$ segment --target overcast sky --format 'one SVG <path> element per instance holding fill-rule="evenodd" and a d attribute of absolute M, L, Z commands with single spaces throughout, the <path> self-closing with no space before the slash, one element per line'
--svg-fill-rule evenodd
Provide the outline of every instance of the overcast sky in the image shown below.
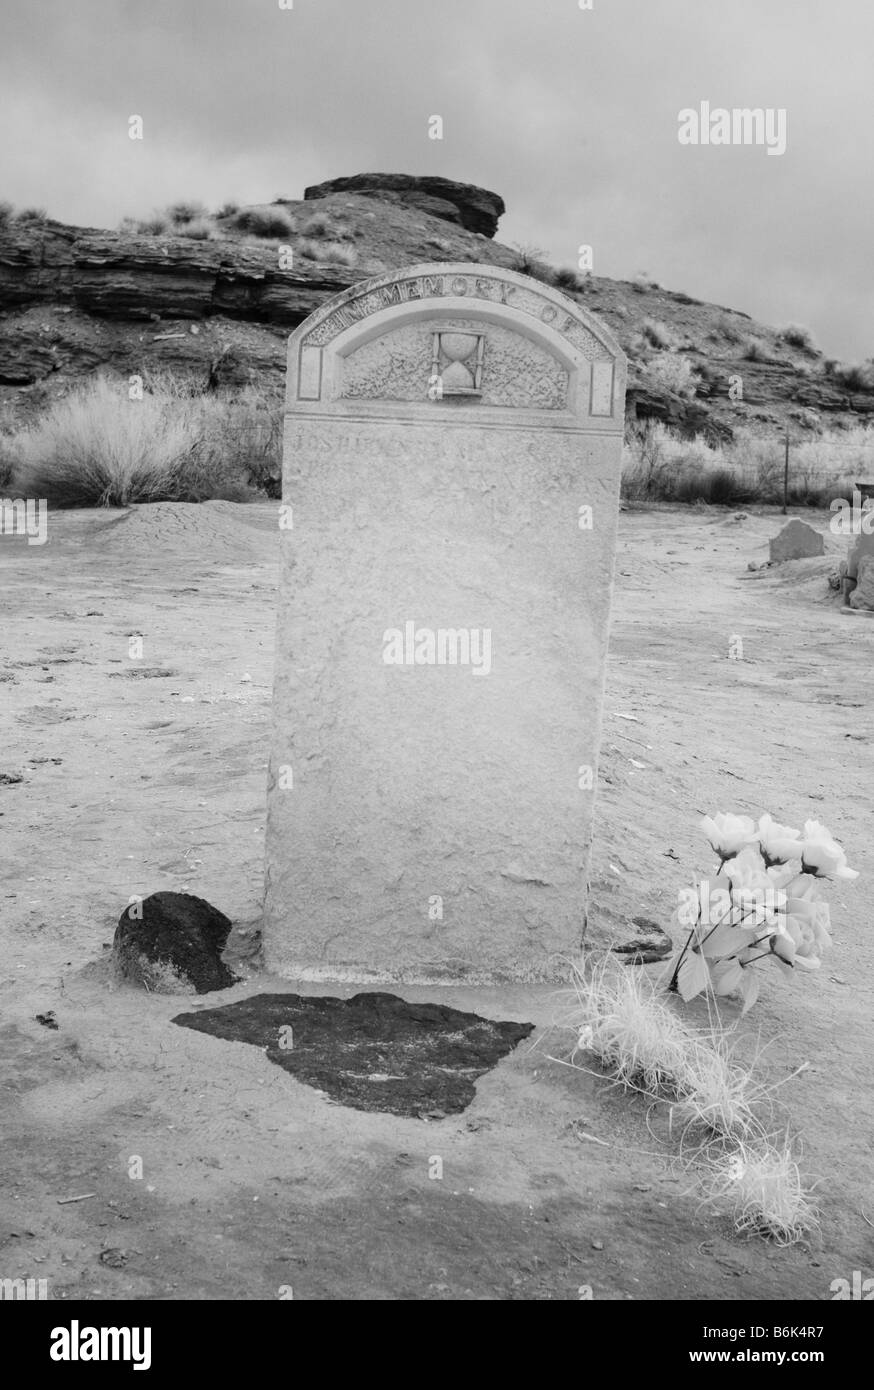
<path fill-rule="evenodd" d="M 811 326 L 828 353 L 850 359 L 874 356 L 874 4 L 869 0 L 595 0 L 587 12 L 574 0 L 295 0 L 288 11 L 275 0 L 19 0 L 6 0 L 0 31 L 0 196 L 73 223 L 104 227 L 183 198 L 218 204 L 299 197 L 307 183 L 369 170 L 441 175 L 493 188 L 508 204 L 499 240 L 540 245 L 558 264 L 575 264 L 579 244 L 593 245 L 595 273 L 626 279 L 643 270 L 667 287 L 737 308 L 778 326 L 794 320 Z M 681 146 L 677 113 L 704 101 L 715 107 L 786 108 L 789 148 L 777 158 L 761 147 Z M 144 140 L 128 139 L 128 117 L 143 117 Z M 443 141 L 428 139 L 428 118 L 443 116 Z"/>

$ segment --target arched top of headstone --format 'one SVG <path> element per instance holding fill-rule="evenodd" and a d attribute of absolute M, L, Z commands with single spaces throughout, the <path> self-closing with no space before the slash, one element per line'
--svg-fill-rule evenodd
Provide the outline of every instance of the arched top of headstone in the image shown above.
<path fill-rule="evenodd" d="M 393 416 L 448 424 L 537 423 L 594 430 L 619 430 L 623 426 L 626 358 L 609 329 L 569 296 L 532 278 L 490 264 L 440 263 L 417 265 L 358 283 L 324 303 L 299 326 L 289 339 L 287 405 L 289 413 L 368 416 L 390 408 Z"/>

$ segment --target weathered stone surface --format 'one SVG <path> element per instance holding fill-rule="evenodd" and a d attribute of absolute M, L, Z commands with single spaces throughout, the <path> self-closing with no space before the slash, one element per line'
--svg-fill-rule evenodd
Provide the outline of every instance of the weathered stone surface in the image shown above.
<path fill-rule="evenodd" d="M 854 609 L 874 609 L 874 554 L 864 554 L 858 562 L 857 583 L 849 599 L 849 606 Z"/>
<path fill-rule="evenodd" d="M 505 211 L 504 199 L 489 190 L 435 176 L 416 176 L 400 174 L 366 173 L 327 181 L 304 189 L 304 199 L 311 200 L 339 192 L 351 192 L 377 197 L 398 198 L 434 215 L 445 216 L 443 212 L 435 212 L 434 200 L 449 204 L 457 210 L 457 219 L 469 231 L 478 232 L 490 238 L 496 235 L 499 220 Z"/>
<path fill-rule="evenodd" d="M 497 1022 L 434 1003 L 411 1003 L 387 993 L 359 993 L 349 999 L 309 997 L 292 994 L 261 994 L 225 1007 L 175 1016 L 175 1024 L 225 1039 L 248 1042 L 266 1051 L 267 1057 L 299 1081 L 325 1092 L 330 1098 L 354 1109 L 408 1116 L 460 1114 L 475 1097 L 475 1081 L 533 1031 L 533 1023 Z"/>
<path fill-rule="evenodd" d="M 808 524 L 797 519 L 792 519 L 770 543 L 769 562 L 774 563 L 803 558 L 824 555 L 824 537 Z"/>
<path fill-rule="evenodd" d="M 217 315 L 292 326 L 302 321 L 321 301 L 360 278 L 346 267 L 299 259 L 293 271 L 279 269 L 275 246 L 247 246 L 231 240 L 200 241 L 189 238 L 141 236 L 64 227 L 51 223 L 26 230 L 0 231 L 0 312 L 44 302 L 73 305 L 83 313 L 103 319 L 144 322 L 158 318 L 201 319 Z"/>
<path fill-rule="evenodd" d="M 236 978 L 220 958 L 232 925 L 231 920 L 201 897 L 173 892 L 158 892 L 122 912 L 114 937 L 113 956 L 121 977 L 159 993 L 204 993 L 226 988 L 236 983 Z M 138 911 L 142 916 L 130 916 Z"/>
<path fill-rule="evenodd" d="M 283 492 L 296 521 L 282 536 L 282 577 L 267 841 L 268 881 L 264 942 L 269 967 L 291 978 L 421 982 L 561 979 L 582 941 L 594 791 L 581 769 L 597 763 L 624 419 L 625 359 L 608 330 L 586 310 L 540 282 L 487 264 L 420 265 L 358 285 L 318 311 L 290 339 Z"/>
<path fill-rule="evenodd" d="M 868 535 L 862 530 L 859 535 L 852 537 L 848 548 L 847 565 L 846 573 L 848 577 L 854 579 L 858 578 L 859 570 L 862 560 L 869 556 L 874 556 L 874 529 Z"/>
<path fill-rule="evenodd" d="M 626 938 L 612 947 L 613 952 L 623 957 L 626 964 L 644 964 L 653 963 L 669 956 L 673 949 L 672 938 L 656 922 L 644 917 L 638 916 L 633 918 Z"/>

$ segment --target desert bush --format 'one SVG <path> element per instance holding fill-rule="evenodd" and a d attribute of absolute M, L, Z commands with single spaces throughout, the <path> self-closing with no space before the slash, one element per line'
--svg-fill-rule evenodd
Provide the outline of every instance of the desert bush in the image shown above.
<path fill-rule="evenodd" d="M 773 359 L 765 343 L 760 338 L 753 336 L 748 336 L 745 341 L 744 346 L 743 356 L 746 360 L 764 363 L 771 362 Z"/>
<path fill-rule="evenodd" d="M 336 264 L 352 267 L 357 263 L 357 252 L 355 248 L 336 241 L 320 242 L 302 238 L 296 244 L 296 249 L 299 256 L 316 262 Z"/>
<path fill-rule="evenodd" d="M 874 391 L 874 362 L 868 361 L 860 363 L 846 363 L 836 362 L 831 365 L 831 374 L 835 381 L 848 390 L 866 392 Z"/>
<path fill-rule="evenodd" d="M 239 205 L 232 200 L 223 204 L 216 215 L 220 218 L 225 218 L 235 216 L 239 210 Z"/>
<path fill-rule="evenodd" d="M 555 287 L 567 293 L 580 293 L 585 287 L 585 278 L 571 267 L 560 267 L 553 272 L 552 281 Z"/>
<path fill-rule="evenodd" d="M 644 293 L 652 291 L 657 291 L 662 288 L 659 284 L 650 278 L 647 272 L 638 272 L 634 277 L 630 283 L 633 290 L 637 293 Z"/>
<path fill-rule="evenodd" d="M 182 201 L 168 206 L 166 214 L 170 222 L 177 227 L 208 216 L 207 210 L 203 204 L 195 201 L 191 202 Z"/>
<path fill-rule="evenodd" d="M 155 213 L 151 218 L 136 220 L 133 224 L 133 229 L 136 233 L 141 235 L 158 236 L 167 234 L 170 230 L 170 224 L 165 215 Z"/>
<path fill-rule="evenodd" d="M 674 336 L 665 324 L 660 321 L 647 317 L 644 321 L 642 332 L 643 337 L 649 344 L 657 349 L 670 350 L 674 345 Z"/>
<path fill-rule="evenodd" d="M 225 399 L 214 399 L 210 408 L 206 409 L 204 432 L 211 449 L 223 456 L 230 470 L 255 488 L 271 497 L 279 497 L 281 493 L 283 407 L 282 393 L 272 395 L 259 386 L 251 385 Z"/>
<path fill-rule="evenodd" d="M 719 331 L 724 340 L 733 345 L 743 342 L 744 336 L 730 319 L 722 319 L 719 324 Z"/>
<path fill-rule="evenodd" d="M 289 237 L 293 233 L 295 224 L 291 216 L 280 208 L 263 209 L 251 208 L 239 211 L 234 218 L 234 224 L 237 229 L 263 239 L 281 239 Z"/>
<path fill-rule="evenodd" d="M 576 1045 L 569 1060 L 549 1055 L 551 1060 L 608 1080 L 642 1096 L 650 1110 L 662 1106 L 672 1127 L 678 1126 L 682 1166 L 696 1173 L 698 1192 L 713 1210 L 728 1208 L 738 1233 L 759 1235 L 788 1246 L 816 1227 L 817 1214 L 795 1158 L 796 1148 L 787 1131 L 777 1136 L 772 1131 L 776 1086 L 768 1086 L 759 1076 L 760 1051 L 747 1061 L 740 1054 L 741 1038 L 736 1030 L 724 1028 L 717 1011 L 709 1005 L 707 1025 L 695 1027 L 681 1018 L 652 979 L 608 959 L 575 966 L 573 978 L 574 1002 L 567 1008 L 566 1023 L 576 1034 Z M 600 1070 L 596 1073 L 584 1064 L 582 1057 L 591 1058 Z"/>
<path fill-rule="evenodd" d="M 64 399 L 54 403 L 38 422 L 14 436 L 9 445 L 14 459 L 11 486 L 25 495 L 43 497 L 56 506 L 117 506 L 160 500 L 198 501 L 216 498 L 241 501 L 253 495 L 248 477 L 240 473 L 239 460 L 221 434 L 227 423 L 225 403 L 213 397 L 193 397 L 161 390 L 147 391 L 142 400 L 130 400 L 126 385 L 98 378 Z"/>
<path fill-rule="evenodd" d="M 650 360 L 643 369 L 647 378 L 653 385 L 687 398 L 694 397 L 700 380 L 687 358 L 667 352 L 660 352 Z"/>
<path fill-rule="evenodd" d="M 6 228 L 14 217 L 14 207 L 11 202 L 4 200 L 0 202 L 0 228 Z"/>
<path fill-rule="evenodd" d="M 651 501 L 685 504 L 704 503 L 713 505 L 782 504 L 785 448 L 782 436 L 761 437 L 740 429 L 730 444 L 720 447 L 709 444 L 703 438 L 682 438 L 662 423 L 650 420 L 629 428 L 623 455 L 622 494 L 628 500 Z M 854 482 L 869 473 L 874 452 L 874 427 L 860 426 L 851 430 L 826 432 L 813 439 L 791 444 L 788 504 L 827 509 L 834 498 L 843 497 L 852 503 Z"/>
<path fill-rule="evenodd" d="M 792 323 L 783 328 L 779 334 L 780 338 L 790 346 L 815 354 L 819 351 L 811 330 L 804 326 Z"/>
<path fill-rule="evenodd" d="M 701 502 L 711 505 L 739 505 L 750 501 L 750 490 L 741 477 L 727 466 L 696 471 L 684 468 L 675 478 L 670 500 L 682 503 L 693 503 Z"/>
<path fill-rule="evenodd" d="M 517 244 L 513 247 L 515 258 L 512 269 L 523 275 L 527 275 L 547 284 L 553 284 L 556 271 L 548 264 L 547 253 L 540 248 L 530 244 Z"/>
<path fill-rule="evenodd" d="M 22 209 L 15 214 L 15 221 L 21 224 L 36 223 L 43 223 L 48 219 L 48 215 L 45 209 L 34 207 Z"/>
<path fill-rule="evenodd" d="M 629 500 L 655 500 L 663 495 L 671 475 L 671 467 L 666 448 L 668 432 L 661 423 L 647 420 L 630 429 L 623 451 L 622 496 Z"/>
<path fill-rule="evenodd" d="M 214 238 L 216 234 L 213 222 L 206 218 L 197 218 L 180 225 L 176 229 L 179 235 L 188 239 L 201 240 L 209 240 Z"/>
<path fill-rule="evenodd" d="M 300 229 L 303 236 L 315 239 L 337 239 L 333 220 L 325 212 L 317 212 L 309 218 L 305 224 Z"/>

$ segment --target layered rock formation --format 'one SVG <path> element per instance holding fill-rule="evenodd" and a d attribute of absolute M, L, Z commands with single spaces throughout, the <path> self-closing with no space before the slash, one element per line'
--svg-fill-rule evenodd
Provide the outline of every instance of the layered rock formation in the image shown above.
<path fill-rule="evenodd" d="M 505 204 L 500 196 L 483 188 L 435 176 L 415 176 L 399 174 L 368 173 L 334 179 L 306 188 L 304 194 L 305 200 L 319 199 L 332 194 L 351 192 L 413 207 L 444 220 L 458 223 L 467 230 L 492 239 L 496 234 L 500 217 L 505 213 Z"/>
<path fill-rule="evenodd" d="M 98 369 L 127 375 L 157 368 L 190 378 L 204 389 L 255 383 L 281 393 L 288 333 L 327 298 L 365 278 L 418 262 L 467 261 L 519 269 L 520 253 L 493 239 L 504 201 L 485 189 L 434 177 L 364 174 L 312 186 L 302 200 L 277 199 L 288 222 L 291 265 L 279 237 L 259 241 L 238 228 L 233 213 L 210 219 L 208 240 L 185 234 L 149 235 L 74 227 L 50 220 L 0 223 L 0 405 L 10 401 L 17 412 L 37 411 L 47 398 Z M 567 272 L 559 281 L 609 325 L 630 356 L 628 418 L 661 420 L 686 434 L 700 433 L 713 442 L 728 439 L 739 426 L 778 435 L 788 422 L 796 434 L 869 418 L 874 410 L 874 391 L 850 391 L 824 369 L 816 353 L 796 351 L 773 330 L 740 313 L 697 301 L 683 292 Z M 640 347 L 647 322 L 659 324 L 699 377 L 694 398 L 668 389 L 649 373 Z M 730 399 L 729 382 L 742 378 L 743 401 Z M 528 272 L 550 280 L 549 267 L 529 263 Z M 751 337 L 761 351 L 746 350 Z"/>

